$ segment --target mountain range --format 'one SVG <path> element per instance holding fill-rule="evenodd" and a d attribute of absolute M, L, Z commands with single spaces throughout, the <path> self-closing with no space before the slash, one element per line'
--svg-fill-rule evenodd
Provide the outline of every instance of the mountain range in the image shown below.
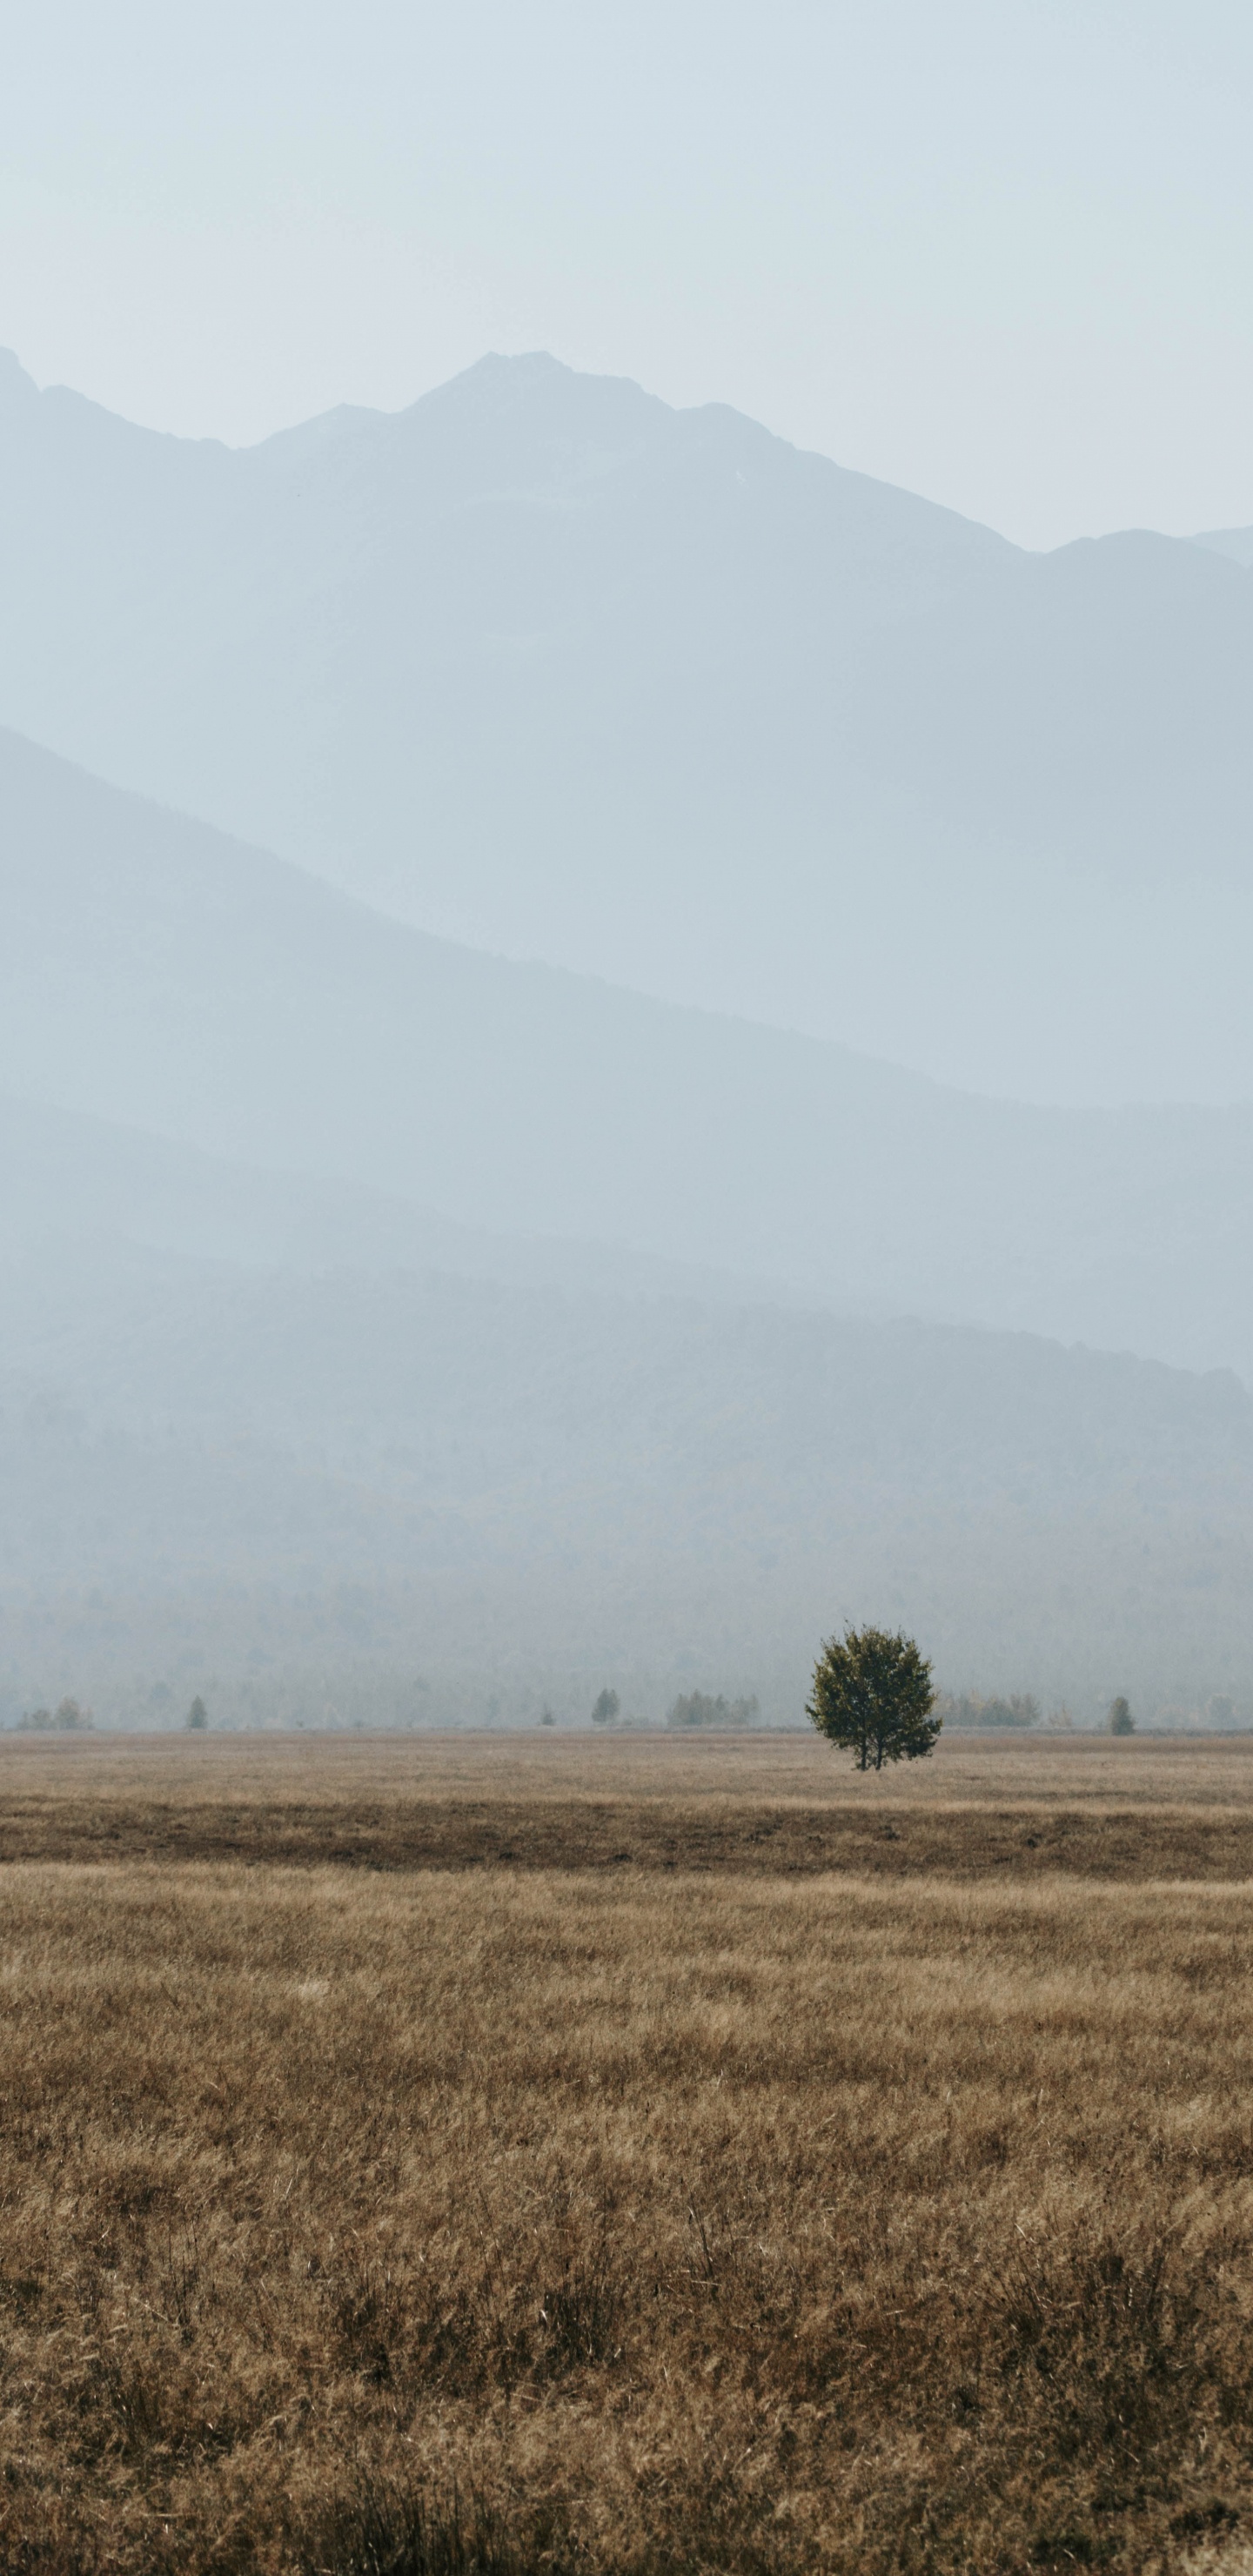
<path fill-rule="evenodd" d="M 1185 543 L 1139 535 L 1032 559 L 957 516 L 797 452 L 722 409 L 687 414 L 540 360 L 489 361 L 396 420 L 347 410 L 246 453 L 154 437 L 0 366 L 0 1296 L 0 1715 L 71 1690 L 115 1717 L 167 1717 L 195 1675 L 220 1717 L 577 1715 L 608 1680 L 652 1717 L 677 1687 L 756 1692 L 768 1717 L 796 1716 L 816 1636 L 848 1614 L 916 1629 L 951 1688 L 1031 1689 L 1091 1716 L 1116 1688 L 1152 1711 L 1253 1708 L 1253 1036 L 1246 1007 L 1250 540 L 1238 529 Z"/>
<path fill-rule="evenodd" d="M 1253 596 L 1246 531 L 1186 542 L 1137 531 L 1033 557 L 951 512 L 797 450 L 723 406 L 679 413 L 624 381 L 590 378 L 542 357 L 488 360 L 395 417 L 346 408 L 243 452 L 144 432 L 0 360 L 0 720 L 107 777 L 272 850 L 426 931 L 851 1046 L 970 1089 L 1058 1104 L 1253 1097 L 1253 1032 L 1243 993 L 1253 914 L 1248 858 L 1253 820 Z"/>
<path fill-rule="evenodd" d="M 405 928 L 293 866 L 107 787 L 15 737 L 0 735 L 0 1091 L 141 1130 L 237 1164 L 367 1192 L 466 1229 L 592 1244 L 602 1280 L 616 1246 L 626 1279 L 640 1262 L 740 1277 L 752 1290 L 875 1312 L 1025 1329 L 1197 1368 L 1229 1367 L 1253 1379 L 1253 1109 L 1040 1109 L 965 1095 L 839 1046 L 641 997 L 553 967 L 518 964 Z M 374 1242 L 414 1224 L 376 1210 L 361 1223 Z"/>
<path fill-rule="evenodd" d="M 838 1615 L 870 1609 L 925 1633 L 950 1683 L 1034 1688 L 1090 1711 L 1117 1685 L 1152 1707 L 1253 1699 L 1253 1424 L 1248 1171 L 1253 1115 L 1243 1110 L 1041 1110 L 966 1096 L 842 1048 L 487 955 L 408 929 L 285 862 L 107 786 L 15 736 L 0 739 L 0 1707 L 87 1688 L 111 1715 L 152 1717 L 195 1675 L 222 1713 L 536 1714 L 545 1696 L 573 1714 L 611 1672 L 645 1715 L 690 1682 L 756 1691 L 769 1715 L 796 1714 L 813 1636 Z"/>

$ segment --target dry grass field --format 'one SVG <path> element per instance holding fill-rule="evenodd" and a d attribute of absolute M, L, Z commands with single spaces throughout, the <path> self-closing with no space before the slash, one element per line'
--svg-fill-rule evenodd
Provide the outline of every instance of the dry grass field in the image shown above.
<path fill-rule="evenodd" d="M 236 2571 L 236 2576 L 663 2575 L 663 2571 L 1244 2570 L 1253 2544 L 1253 1746 L 951 1743 L 905 1777 L 865 1783 L 808 1740 L 216 1740 L 0 1745 L 0 2567 L 7 2571 Z"/>

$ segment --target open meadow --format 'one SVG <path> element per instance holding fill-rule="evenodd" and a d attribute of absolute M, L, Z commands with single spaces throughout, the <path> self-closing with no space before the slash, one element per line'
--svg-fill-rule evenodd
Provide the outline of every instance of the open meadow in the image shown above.
<path fill-rule="evenodd" d="M 239 2576 L 417 2576 L 421 2570 L 650 2576 L 681 2570 L 1230 2570 L 1253 2566 L 1253 1742 L 953 1739 L 903 1775 L 863 1780 L 826 1746 L 806 1738 L 600 1739 L 516 1738 L 5 1740 L 0 1746 L 0 2563 L 7 2571 L 233 2571 Z"/>

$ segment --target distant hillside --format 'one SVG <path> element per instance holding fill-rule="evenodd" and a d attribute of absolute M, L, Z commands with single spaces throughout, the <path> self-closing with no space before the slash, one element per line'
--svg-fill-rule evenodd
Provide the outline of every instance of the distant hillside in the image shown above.
<path fill-rule="evenodd" d="M 457 949 L 389 922 L 282 863 L 109 789 L 9 736 L 0 741 L 0 1422 L 0 1714 L 69 1690 L 117 1716 L 169 1713 L 191 1674 L 237 1711 L 537 1712 L 547 1694 L 569 1715 L 616 1676 L 639 1714 L 658 1714 L 680 1686 L 757 1692 L 771 1716 L 795 1714 L 813 1639 L 847 1612 L 917 1625 L 952 1687 L 1031 1688 L 1089 1711 L 1117 1686 L 1153 1708 L 1213 1692 L 1253 1705 L 1253 1400 L 1234 1379 L 933 1320 L 948 1310 L 1252 1366 L 1249 1112 L 1036 1112 L 971 1100 L 840 1050 Z"/>
<path fill-rule="evenodd" d="M 623 381 L 584 377 L 539 357 L 490 359 L 394 418 L 348 408 L 242 453 L 136 430 L 63 389 L 40 394 L 11 358 L 0 363 L 0 719 L 110 776 L 286 854 L 441 934 L 815 1033 L 982 1090 L 1072 1100 L 1253 1097 L 1253 1029 L 1243 988 L 1253 926 L 1253 593 L 1239 532 L 1189 544 L 1136 532 L 1034 558 L 949 512 L 805 454 L 720 405 L 678 413 Z"/>
<path fill-rule="evenodd" d="M 100 1282 L 88 1264 L 58 1279 L 50 1305 L 12 1272 L 0 1282 L 0 1706 L 69 1688 L 115 1713 L 143 1714 L 188 1673 L 287 1689 L 292 1673 L 375 1669 L 495 1684 L 504 1714 L 521 1714 L 541 1687 L 577 1709 L 581 1675 L 622 1680 L 638 1713 L 659 1715 L 678 1686 L 757 1690 L 770 1717 L 796 1716 L 816 1639 L 848 1614 L 903 1621 L 923 1637 L 950 1687 L 1029 1688 L 1089 1715 L 1118 1687 L 1149 1709 L 1216 1691 L 1253 1704 L 1253 1400 L 1236 1384 L 1014 1336 L 468 1280 L 447 1275 L 251 1274 L 188 1265 Z"/>
<path fill-rule="evenodd" d="M 109 1179 L 90 1223 L 175 1250 L 234 1252 L 234 1223 L 284 1257 L 339 1259 L 358 1220 L 369 1261 L 415 1259 L 414 1207 L 456 1227 L 598 1245 L 590 1270 L 547 1261 L 543 1276 L 612 1282 L 614 1246 L 627 1284 L 644 1264 L 691 1265 L 845 1308 L 1019 1327 L 1196 1367 L 1228 1366 L 1253 1377 L 1253 1111 L 1044 1112 L 970 1098 L 837 1047 L 659 1003 L 545 967 L 513 965 L 404 929 L 281 862 L 107 788 L 10 735 L 0 735 L 0 1090 L 285 1176 L 267 1213 L 253 1179 L 165 1169 L 160 1190 L 186 1197 L 186 1234 L 169 1205 L 156 1232 L 125 1212 L 146 1189 L 115 1139 L 100 1144 Z M 14 1208 L 31 1190 L 31 1145 L 11 1130 Z M 371 1194 L 358 1217 L 322 1184 Z"/>
<path fill-rule="evenodd" d="M 1246 568 L 1253 567 L 1253 527 L 1206 532 L 1193 541 L 1208 550 L 1215 552 Z"/>
<path fill-rule="evenodd" d="M 439 1269 L 469 1278 L 693 1297 L 742 1303 L 777 1290 L 777 1283 L 631 1252 L 622 1244 L 497 1231 L 458 1223 L 404 1198 L 354 1184 L 235 1163 L 142 1130 L 36 1101 L 0 1095 L 0 1335 L 28 1313 L 52 1331 L 66 1297 L 77 1312 L 89 1274 L 95 1310 L 103 1316 L 113 1295 L 196 1262 L 307 1272 L 334 1266 L 368 1272 Z"/>

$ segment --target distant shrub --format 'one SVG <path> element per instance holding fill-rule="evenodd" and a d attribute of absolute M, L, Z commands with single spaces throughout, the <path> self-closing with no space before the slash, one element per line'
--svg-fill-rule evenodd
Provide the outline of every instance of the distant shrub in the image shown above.
<path fill-rule="evenodd" d="M 18 1728 L 23 1731 L 54 1731 L 71 1732 L 92 1731 L 94 1724 L 91 1710 L 83 1710 L 75 1699 L 66 1697 L 60 1702 L 54 1713 L 41 1706 L 18 1720 Z"/>
<path fill-rule="evenodd" d="M 593 1725 L 609 1725 L 617 1719 L 620 1709 L 619 1695 L 613 1689 L 602 1689 L 591 1711 Z"/>
<path fill-rule="evenodd" d="M 985 1698 L 975 1692 L 958 1696 L 942 1695 L 937 1699 L 937 1708 L 947 1726 L 954 1729 L 980 1728 L 1002 1730 L 1026 1729 L 1040 1724 L 1041 1710 L 1033 1694 L 1027 1693 Z"/>
<path fill-rule="evenodd" d="M 1120 1695 L 1111 1702 L 1107 1718 L 1108 1731 L 1115 1736 L 1128 1736 L 1135 1732 L 1135 1722 L 1127 1699 Z"/>
<path fill-rule="evenodd" d="M 696 1691 L 676 1697 L 667 1714 L 666 1723 L 669 1728 L 694 1728 L 698 1727 L 731 1728 L 748 1726 L 759 1715 L 759 1704 L 756 1696 L 729 1701 L 722 1695 L 715 1697 Z"/>
<path fill-rule="evenodd" d="M 193 1699 L 186 1720 L 188 1730 L 199 1731 L 207 1729 L 209 1722 L 206 1706 L 201 1696 L 197 1695 Z"/>

